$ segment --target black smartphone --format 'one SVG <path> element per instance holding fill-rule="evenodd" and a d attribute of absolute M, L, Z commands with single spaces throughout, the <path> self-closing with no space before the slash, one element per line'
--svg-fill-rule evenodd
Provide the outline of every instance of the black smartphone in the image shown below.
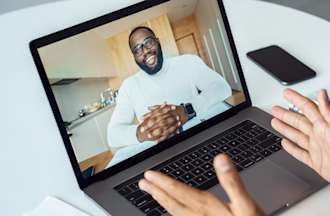
<path fill-rule="evenodd" d="M 281 84 L 285 85 L 289 85 L 312 78 L 316 76 L 316 72 L 283 49 L 276 45 L 270 46 L 247 53 L 247 56 L 267 72 L 278 80 L 279 80 Z"/>

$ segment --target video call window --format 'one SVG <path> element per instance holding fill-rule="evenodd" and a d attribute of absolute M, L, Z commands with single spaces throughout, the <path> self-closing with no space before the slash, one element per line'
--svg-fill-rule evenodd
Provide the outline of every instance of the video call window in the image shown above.
<path fill-rule="evenodd" d="M 217 0 L 173 0 L 90 30 L 38 49 L 41 58 L 72 144 L 81 169 L 88 175 L 92 175 L 112 166 L 155 145 L 161 145 L 163 141 L 180 133 L 245 101 L 244 95 L 221 16 Z"/>

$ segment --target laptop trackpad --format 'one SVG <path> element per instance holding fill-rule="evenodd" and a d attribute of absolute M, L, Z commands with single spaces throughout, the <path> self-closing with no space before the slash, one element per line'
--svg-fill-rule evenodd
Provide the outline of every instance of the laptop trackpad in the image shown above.
<path fill-rule="evenodd" d="M 244 171 L 241 175 L 243 179 L 245 185 L 247 189 L 257 202 L 267 214 L 273 213 L 281 208 L 287 203 L 291 203 L 298 200 L 300 198 L 302 198 L 303 193 L 310 189 L 311 187 L 307 182 L 282 168 L 269 160 L 266 160 L 256 165 L 251 169 Z M 225 195 L 223 191 L 219 186 L 216 186 L 211 189 L 211 191 L 217 194 L 226 199 Z"/>

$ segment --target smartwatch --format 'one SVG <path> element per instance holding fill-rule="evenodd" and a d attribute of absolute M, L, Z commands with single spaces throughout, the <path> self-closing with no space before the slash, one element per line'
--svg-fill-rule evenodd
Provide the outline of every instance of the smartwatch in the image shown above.
<path fill-rule="evenodd" d="M 187 103 L 185 104 L 181 104 L 182 107 L 183 105 L 186 115 L 187 113 L 188 119 L 189 120 L 190 120 L 195 117 L 196 117 L 196 113 L 191 103 Z"/>

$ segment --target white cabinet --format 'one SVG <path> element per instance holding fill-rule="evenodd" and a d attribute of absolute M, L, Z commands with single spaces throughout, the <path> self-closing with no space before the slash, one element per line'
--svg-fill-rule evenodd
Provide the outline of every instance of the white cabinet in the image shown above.
<path fill-rule="evenodd" d="M 106 40 L 93 31 L 91 31 L 71 37 L 39 49 L 40 56 L 49 79 L 61 79 L 84 78 L 92 78 L 111 77 L 115 76 L 113 65 L 111 61 L 111 51 L 107 44 Z"/>
<path fill-rule="evenodd" d="M 107 125 L 110 120 L 112 112 L 113 112 L 113 108 L 111 108 L 99 114 L 92 118 L 87 120 L 69 131 L 72 135 L 70 138 L 73 148 L 77 158 L 78 162 L 80 162 L 96 155 L 105 151 L 109 150 L 109 147 L 107 143 Z"/>

